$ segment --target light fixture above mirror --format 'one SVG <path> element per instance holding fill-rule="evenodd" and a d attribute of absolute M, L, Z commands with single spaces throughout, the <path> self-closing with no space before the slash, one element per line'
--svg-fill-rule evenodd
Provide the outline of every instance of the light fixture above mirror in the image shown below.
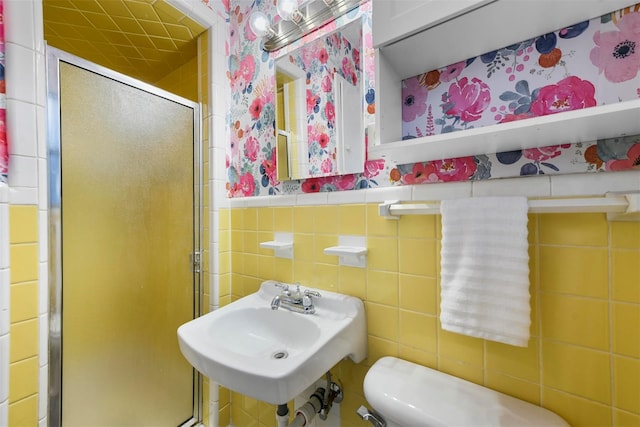
<path fill-rule="evenodd" d="M 252 12 L 250 19 L 250 26 L 255 35 L 264 38 L 263 49 L 269 52 L 275 51 L 297 40 L 332 20 L 348 12 L 357 6 L 361 0 L 309 0 L 298 6 L 298 0 L 277 0 L 277 11 L 281 19 L 276 23 L 271 23 L 264 13 L 257 11 Z"/>

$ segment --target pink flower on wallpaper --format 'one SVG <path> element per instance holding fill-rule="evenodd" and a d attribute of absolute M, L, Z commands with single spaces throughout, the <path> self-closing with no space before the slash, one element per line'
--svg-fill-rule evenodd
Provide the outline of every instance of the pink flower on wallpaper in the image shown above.
<path fill-rule="evenodd" d="M 402 116 L 402 121 L 407 122 L 413 121 L 417 117 L 422 115 L 426 112 L 428 89 L 420 84 L 417 77 L 404 80 L 402 87 L 402 97 L 403 101 Z"/>
<path fill-rule="evenodd" d="M 255 190 L 255 179 L 251 173 L 244 173 L 240 178 L 239 185 L 242 192 L 244 196 L 250 196 L 254 194 Z"/>
<path fill-rule="evenodd" d="M 546 86 L 541 88 L 534 102 L 532 102 L 530 110 L 535 116 L 542 116 L 567 111 L 581 109 L 594 106 L 596 105 L 595 94 L 595 88 L 592 83 L 575 76 L 569 76 L 555 84 Z"/>
<path fill-rule="evenodd" d="M 414 163 L 411 173 L 406 174 L 402 176 L 402 183 L 407 184 L 420 184 L 426 182 L 435 181 L 435 169 L 432 164 L 433 163 L 427 162 L 429 163 Z"/>
<path fill-rule="evenodd" d="M 257 158 L 259 150 L 259 141 L 253 136 L 249 136 L 246 140 L 244 146 L 244 153 L 245 157 L 249 159 L 250 161 L 255 162 Z"/>
<path fill-rule="evenodd" d="M 305 193 L 313 193 L 320 192 L 324 186 L 341 191 L 354 189 L 357 182 L 357 176 L 353 174 L 344 175 L 324 177 L 305 179 L 301 185 L 301 190 Z"/>
<path fill-rule="evenodd" d="M 301 185 L 301 190 L 305 193 L 315 193 L 319 192 L 323 184 L 326 180 L 322 178 L 311 178 L 303 181 Z"/>
<path fill-rule="evenodd" d="M 325 108 L 325 112 L 327 120 L 327 121 L 333 124 L 335 123 L 335 107 L 333 103 L 333 102 L 328 101 L 326 104 Z"/>
<path fill-rule="evenodd" d="M 256 188 L 254 179 L 251 173 L 247 172 L 241 176 L 238 182 L 232 185 L 230 189 L 230 193 L 231 197 L 238 196 L 245 196 L 243 197 L 253 196 Z"/>
<path fill-rule="evenodd" d="M 466 181 L 476 172 L 477 166 L 472 155 L 467 157 L 455 158 L 436 161 L 432 162 L 434 167 L 436 176 L 443 182 Z"/>
<path fill-rule="evenodd" d="M 325 174 L 329 173 L 333 171 L 333 163 L 331 159 L 330 158 L 326 158 L 322 161 L 321 166 L 321 172 Z"/>
<path fill-rule="evenodd" d="M 321 64 L 325 64 L 328 61 L 329 57 L 329 56 L 325 47 L 321 48 L 317 54 L 318 60 L 319 60 Z"/>
<path fill-rule="evenodd" d="M 253 55 L 247 55 L 240 61 L 239 66 L 239 72 L 242 77 L 246 82 L 250 82 L 253 79 L 255 71 L 255 61 Z"/>
<path fill-rule="evenodd" d="M 448 91 L 448 101 L 453 105 L 444 113 L 450 116 L 460 117 L 463 122 L 472 122 L 481 118 L 482 114 L 489 105 L 491 100 L 490 90 L 487 84 L 475 77 L 470 81 L 465 77 L 451 84 Z"/>
<path fill-rule="evenodd" d="M 242 92 L 245 88 L 247 85 L 247 83 L 238 71 L 237 73 L 237 71 L 231 75 L 230 80 L 231 91 L 234 92 Z"/>
<path fill-rule="evenodd" d="M 338 33 L 333 34 L 327 38 L 329 44 L 335 48 L 339 50 L 341 49 L 342 45 L 342 39 Z"/>
<path fill-rule="evenodd" d="M 277 178 L 277 159 L 276 150 L 274 147 L 271 152 L 271 158 L 267 158 L 262 162 L 262 166 L 265 174 L 268 178 L 270 185 L 275 186 L 280 183 Z"/>
<path fill-rule="evenodd" d="M 380 172 L 384 169 L 385 163 L 385 159 L 378 159 L 374 160 L 366 160 L 364 167 L 364 176 L 368 179 L 378 176 Z"/>
<path fill-rule="evenodd" d="M 320 146 L 320 147 L 325 148 L 328 146 L 329 140 L 330 140 L 328 135 L 325 133 L 321 133 L 317 135 L 317 141 Z"/>
<path fill-rule="evenodd" d="M 232 130 L 230 133 L 230 153 L 233 158 L 237 158 L 238 153 L 239 151 L 239 147 L 240 137 L 237 131 Z"/>
<path fill-rule="evenodd" d="M 314 48 L 318 44 L 310 44 L 302 47 L 301 50 L 300 57 L 304 66 L 304 69 L 307 70 L 313 61 L 316 57 L 316 49 Z"/>
<path fill-rule="evenodd" d="M 256 97 L 252 102 L 249 108 L 249 110 L 251 117 L 255 120 L 259 119 L 263 106 L 263 101 L 261 97 Z"/>
<path fill-rule="evenodd" d="M 347 175 L 342 175 L 331 177 L 329 177 L 330 182 L 335 185 L 336 189 L 341 191 L 344 190 L 350 190 L 354 189 L 357 181 L 357 176 L 353 174 Z"/>
<path fill-rule="evenodd" d="M 321 87 L 322 91 L 326 93 L 331 92 L 332 88 L 332 80 L 330 76 L 329 75 L 325 75 L 322 80 L 321 85 Z"/>
<path fill-rule="evenodd" d="M 622 16 L 617 22 L 614 21 L 620 31 L 596 32 L 593 37 L 596 46 L 591 50 L 590 55 L 591 62 L 598 67 L 600 73 L 604 72 L 606 79 L 612 82 L 617 83 L 627 81 L 635 78 L 640 68 L 640 13 L 636 12 L 632 12 Z"/>
<path fill-rule="evenodd" d="M 566 149 L 571 147 L 571 144 L 563 144 L 561 145 L 555 145 L 543 147 L 528 149 L 523 150 L 523 156 L 528 159 L 535 161 L 545 161 L 556 157 L 562 154 L 562 149 Z"/>
<path fill-rule="evenodd" d="M 361 65 L 360 53 L 359 49 L 354 48 L 352 52 L 352 56 L 354 64 L 357 69 L 361 69 Z"/>
<path fill-rule="evenodd" d="M 606 166 L 606 170 L 613 171 L 617 171 L 633 169 L 640 170 L 640 144 L 633 144 L 627 152 L 627 159 L 611 160 L 607 161 Z"/>
<path fill-rule="evenodd" d="M 307 115 L 313 114 L 314 110 L 315 106 L 316 106 L 320 99 L 321 98 L 317 95 L 312 93 L 313 92 L 309 89 L 306 90 L 307 111 Z"/>
<path fill-rule="evenodd" d="M 449 82 L 455 79 L 459 76 L 466 66 L 466 61 L 462 61 L 448 66 L 441 70 L 440 71 L 440 76 L 439 80 L 442 82 Z"/>
<path fill-rule="evenodd" d="M 345 57 L 342 60 L 342 72 L 345 77 L 345 78 L 355 85 L 356 83 L 357 85 L 357 74 L 356 74 L 353 62 L 349 59 L 349 58 Z"/>

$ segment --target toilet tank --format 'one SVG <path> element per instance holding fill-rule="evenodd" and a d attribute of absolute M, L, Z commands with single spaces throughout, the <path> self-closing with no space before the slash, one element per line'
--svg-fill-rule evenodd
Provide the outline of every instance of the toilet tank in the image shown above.
<path fill-rule="evenodd" d="M 432 427 L 441 426 L 537 426 L 569 426 L 566 422 L 555 413 L 527 402 L 450 375 L 394 357 L 385 357 L 378 360 L 369 370 L 365 377 L 364 384 L 365 397 L 374 410 L 384 418 L 388 425 L 396 425 L 405 427 L 426 426 Z"/>

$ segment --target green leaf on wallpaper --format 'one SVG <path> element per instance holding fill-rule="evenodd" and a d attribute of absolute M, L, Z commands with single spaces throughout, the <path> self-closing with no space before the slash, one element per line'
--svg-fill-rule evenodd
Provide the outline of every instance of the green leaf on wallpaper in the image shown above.
<path fill-rule="evenodd" d="M 227 170 L 228 180 L 230 184 L 233 184 L 238 182 L 239 181 L 239 177 L 235 168 L 236 167 L 230 166 Z"/>
<path fill-rule="evenodd" d="M 525 80 L 521 80 L 516 83 L 516 84 L 515 88 L 517 92 L 523 95 L 529 96 L 530 94 L 528 82 Z"/>
<path fill-rule="evenodd" d="M 499 99 L 503 100 L 504 101 L 511 101 L 519 99 L 521 96 L 520 94 L 510 91 L 506 91 L 499 95 Z"/>

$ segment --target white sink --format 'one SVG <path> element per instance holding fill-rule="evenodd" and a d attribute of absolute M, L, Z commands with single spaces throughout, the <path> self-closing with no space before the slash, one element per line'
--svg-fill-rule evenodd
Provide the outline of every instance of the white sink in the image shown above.
<path fill-rule="evenodd" d="M 276 310 L 270 309 L 272 299 L 281 292 L 274 281 L 262 282 L 259 291 L 212 312 L 186 323 L 178 328 L 179 345 L 184 356 L 196 369 L 212 380 L 232 390 L 271 404 L 285 404 L 314 383 L 343 358 L 349 357 L 358 364 L 367 356 L 366 323 L 363 303 L 360 299 L 342 294 L 319 290 L 322 296 L 313 300 L 316 310 L 314 314 L 303 314 L 290 311 L 283 307 Z"/>

